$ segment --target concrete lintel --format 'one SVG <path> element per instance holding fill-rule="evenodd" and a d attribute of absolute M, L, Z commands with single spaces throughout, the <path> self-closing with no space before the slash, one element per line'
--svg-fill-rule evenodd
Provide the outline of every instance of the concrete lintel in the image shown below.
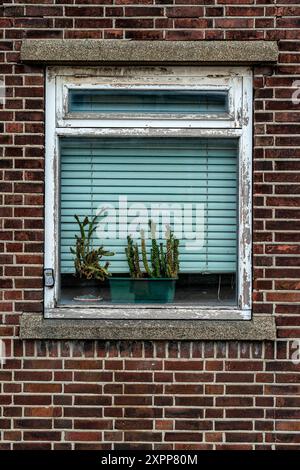
<path fill-rule="evenodd" d="M 99 64 L 181 64 L 248 64 L 276 62 L 278 58 L 278 47 L 276 41 L 142 41 L 120 40 L 98 40 L 88 39 L 82 40 L 70 39 L 64 40 L 51 39 L 35 40 L 23 40 L 21 50 L 21 61 L 30 63 L 51 64 L 68 64 L 73 65 L 82 63 Z"/>
<path fill-rule="evenodd" d="M 269 315 L 254 315 L 252 320 L 220 320 L 216 321 L 212 320 L 90 320 L 80 319 L 76 320 L 64 319 L 44 319 L 41 314 L 27 313 L 21 316 L 20 333 L 20 339 L 80 339 L 93 340 L 97 339 L 106 340 L 251 340 L 276 340 L 275 318 Z"/>

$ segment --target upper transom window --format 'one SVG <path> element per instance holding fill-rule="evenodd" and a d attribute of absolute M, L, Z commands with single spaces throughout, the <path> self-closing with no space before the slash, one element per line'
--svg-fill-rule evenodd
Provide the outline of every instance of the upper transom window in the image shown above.
<path fill-rule="evenodd" d="M 124 88 L 120 89 L 105 88 L 101 89 L 78 89 L 74 88 L 69 90 L 68 103 L 68 113 L 93 113 L 114 114 L 123 113 L 129 115 L 134 114 L 138 115 L 159 114 L 173 114 L 176 116 L 180 115 L 206 113 L 228 113 L 228 91 L 219 91 L 188 89 L 167 89 L 151 88 L 145 89 L 136 87 L 133 89 L 128 89 Z"/>

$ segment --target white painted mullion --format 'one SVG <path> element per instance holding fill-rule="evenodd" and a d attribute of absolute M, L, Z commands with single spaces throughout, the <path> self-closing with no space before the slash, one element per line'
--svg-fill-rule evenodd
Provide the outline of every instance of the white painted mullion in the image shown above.
<path fill-rule="evenodd" d="M 47 73 L 46 90 L 46 120 L 45 143 L 45 228 L 44 243 L 45 247 L 44 260 L 44 267 L 53 269 L 55 279 L 55 283 L 54 287 L 44 287 L 44 297 L 45 307 L 55 307 L 55 301 L 57 293 L 58 285 L 57 281 L 59 276 L 57 262 L 56 249 L 57 237 L 55 236 L 57 227 L 56 226 L 57 210 L 56 203 L 57 193 L 56 189 L 59 177 L 56 166 L 56 158 L 57 154 L 55 130 L 56 132 L 56 91 L 55 76 L 51 75 Z"/>
<path fill-rule="evenodd" d="M 172 119 L 137 119 L 89 119 L 77 118 L 75 119 L 70 119 L 58 120 L 59 127 L 79 128 L 122 128 L 125 126 L 129 128 L 157 128 L 166 129 L 180 126 L 182 128 L 196 128 L 200 127 L 204 128 L 213 129 L 221 128 L 225 129 L 237 127 L 237 120 L 224 120 L 213 118 L 215 119 L 205 120 L 197 119 L 192 120 L 184 119 L 186 120 Z"/>
<path fill-rule="evenodd" d="M 218 137 L 223 138 L 240 137 L 242 134 L 242 129 L 217 129 L 193 128 L 186 129 L 181 127 L 161 129 L 162 128 L 142 128 L 120 127 L 118 128 L 57 128 L 56 133 L 59 136 L 71 136 L 94 137 L 100 136 L 115 137 L 190 137 Z"/>
<path fill-rule="evenodd" d="M 253 121 L 252 114 L 252 77 L 248 73 L 243 79 L 243 104 L 241 116 L 242 122 L 242 134 L 240 140 L 239 188 L 239 240 L 238 263 L 238 280 L 239 306 L 245 313 L 247 318 L 251 316 L 252 294 L 252 141 L 253 137 L 252 122 Z"/>

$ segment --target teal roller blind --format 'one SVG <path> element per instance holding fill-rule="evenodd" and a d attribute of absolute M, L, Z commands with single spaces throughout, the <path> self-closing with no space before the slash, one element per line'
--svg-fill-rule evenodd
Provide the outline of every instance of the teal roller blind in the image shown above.
<path fill-rule="evenodd" d="M 237 212 L 237 171 L 238 139 L 168 138 L 62 138 L 60 142 L 61 172 L 61 272 L 66 273 L 73 272 L 73 260 L 69 246 L 74 246 L 75 234 L 79 231 L 73 215 L 92 216 L 99 206 L 113 205 L 118 212 L 119 196 L 126 196 L 129 209 L 133 204 L 140 203 L 149 209 L 159 203 L 168 204 L 177 204 L 180 208 L 193 206 L 192 218 L 185 223 L 180 244 L 180 255 L 181 271 L 193 273 L 210 272 L 236 272 Z M 127 241 L 110 232 L 113 238 L 102 240 L 105 246 L 117 254 L 111 259 L 111 272 L 119 273 L 128 272 L 124 249 Z M 187 236 L 192 237 L 197 227 L 204 235 L 198 249 L 187 244 Z M 200 217 L 196 218 L 196 204 L 200 209 Z M 101 244 L 101 240 L 94 238 L 94 246 Z M 128 223 L 132 222 L 133 214 L 129 214 Z M 117 235 L 119 229 L 117 216 Z M 121 236 L 127 236 L 122 231 Z"/>
<path fill-rule="evenodd" d="M 85 90 L 71 89 L 69 92 L 69 112 L 120 113 L 185 113 L 224 113 L 228 111 L 228 97 L 227 91 L 168 90 L 111 90 L 107 89 L 103 90 Z"/>

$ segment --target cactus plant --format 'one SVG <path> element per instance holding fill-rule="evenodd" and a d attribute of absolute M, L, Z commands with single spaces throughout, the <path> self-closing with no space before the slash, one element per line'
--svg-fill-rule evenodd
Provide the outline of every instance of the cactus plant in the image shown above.
<path fill-rule="evenodd" d="M 139 260 L 139 254 L 138 245 L 133 243 L 132 237 L 128 236 L 127 239 L 127 246 L 125 249 L 125 251 L 129 268 L 131 277 L 138 279 L 139 278 L 143 277 L 143 274 L 140 269 Z"/>
<path fill-rule="evenodd" d="M 81 221 L 77 215 L 73 215 L 79 227 L 80 235 L 75 235 L 76 239 L 75 248 L 70 248 L 71 253 L 75 256 L 74 260 L 75 272 L 75 276 L 89 280 L 94 279 L 103 281 L 111 275 L 108 270 L 109 262 L 105 262 L 103 266 L 100 264 L 103 256 L 113 256 L 114 253 L 106 250 L 101 246 L 97 248 L 93 248 L 92 243 L 92 238 L 96 228 L 98 215 L 97 215 L 90 219 L 86 217 Z"/>
<path fill-rule="evenodd" d="M 148 276 L 148 277 L 152 277 L 152 272 L 149 266 L 147 258 L 146 246 L 145 233 L 143 229 L 142 228 L 140 232 L 141 236 L 141 245 L 142 259 L 145 270 Z"/>
<path fill-rule="evenodd" d="M 179 240 L 174 237 L 174 235 L 169 226 L 166 227 L 166 248 L 163 243 L 158 244 L 156 237 L 156 224 L 150 220 L 149 225 L 151 237 L 150 264 L 148 261 L 146 247 L 145 235 L 144 230 L 141 230 L 141 258 L 145 271 L 143 272 L 140 267 L 140 256 L 138 244 L 134 243 L 130 235 L 127 238 L 127 246 L 125 250 L 131 277 L 137 279 L 144 277 L 153 278 L 171 278 L 176 279 L 179 271 Z"/>

